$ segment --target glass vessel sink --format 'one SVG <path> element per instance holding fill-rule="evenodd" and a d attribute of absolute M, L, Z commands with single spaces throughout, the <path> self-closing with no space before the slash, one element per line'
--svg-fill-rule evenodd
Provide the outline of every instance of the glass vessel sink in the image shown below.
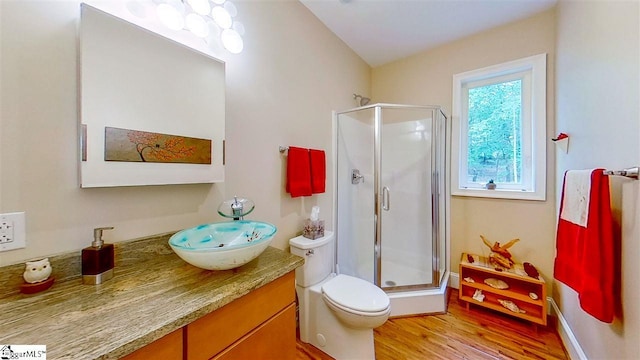
<path fill-rule="evenodd" d="M 232 269 L 244 265 L 261 254 L 270 243 L 277 230 L 275 226 L 265 222 L 241 220 L 236 221 L 205 224 L 179 231 L 169 239 L 169 245 L 178 256 L 188 263 L 200 268 L 210 270 L 223 270 Z"/>

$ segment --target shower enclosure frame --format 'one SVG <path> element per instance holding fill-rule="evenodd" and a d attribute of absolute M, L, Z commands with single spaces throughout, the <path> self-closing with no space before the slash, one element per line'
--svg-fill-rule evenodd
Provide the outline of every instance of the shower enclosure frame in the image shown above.
<path fill-rule="evenodd" d="M 449 236 L 450 232 L 449 225 L 450 191 L 447 182 L 449 170 L 450 142 L 450 124 L 449 120 L 439 106 L 426 106 L 379 103 L 336 112 L 333 117 L 333 147 L 334 163 L 336 167 L 333 181 L 335 190 L 334 203 L 334 228 L 338 234 L 338 217 L 340 212 L 338 208 L 338 164 L 339 150 L 338 140 L 339 127 L 338 120 L 340 116 L 362 110 L 373 109 L 373 137 L 374 156 L 373 164 L 374 172 L 373 176 L 374 218 L 374 262 L 373 267 L 374 277 L 373 282 L 388 293 L 392 301 L 392 316 L 397 316 L 414 314 L 442 312 L 446 310 L 446 304 L 445 293 L 449 275 L 449 255 L 450 251 Z M 439 163 L 439 171 L 432 171 L 431 186 L 432 225 L 431 229 L 432 243 L 432 283 L 424 284 L 393 286 L 385 286 L 382 282 L 382 247 L 383 243 L 381 214 L 385 199 L 384 189 L 381 190 L 382 152 L 382 130 L 383 122 L 382 113 L 383 109 L 401 109 L 437 111 L 443 119 L 441 125 L 433 119 L 432 129 L 437 135 L 441 132 L 444 136 L 443 154 L 441 159 L 436 159 L 435 149 L 431 155 L 434 164 Z M 338 247 L 339 237 L 337 234 L 335 264 L 337 273 L 339 271 L 338 258 Z M 438 201 L 443 201 L 444 214 L 439 207 Z M 444 226 L 443 232 L 439 233 L 439 226 Z M 445 195 L 441 198 L 437 195 L 440 191 Z M 435 240 L 444 236 L 443 242 Z M 443 129 L 434 129 L 438 126 L 443 126 Z M 440 216 L 445 216 L 442 223 Z M 444 174 L 444 179 L 438 178 Z"/>

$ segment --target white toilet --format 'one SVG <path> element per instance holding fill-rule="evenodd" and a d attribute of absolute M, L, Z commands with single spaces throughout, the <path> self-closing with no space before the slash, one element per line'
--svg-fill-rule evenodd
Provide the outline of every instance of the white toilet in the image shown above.
<path fill-rule="evenodd" d="M 336 359 L 375 359 L 373 328 L 380 326 L 388 319 L 390 312 L 390 300 L 386 293 L 371 283 L 361 279 L 346 275 L 332 273 L 332 265 L 334 256 L 334 234 L 326 230 L 324 237 L 313 240 L 300 236 L 289 240 L 291 253 L 305 258 L 305 265 L 296 269 L 296 288 L 299 304 L 300 339 L 304 342 L 309 343 Z"/>

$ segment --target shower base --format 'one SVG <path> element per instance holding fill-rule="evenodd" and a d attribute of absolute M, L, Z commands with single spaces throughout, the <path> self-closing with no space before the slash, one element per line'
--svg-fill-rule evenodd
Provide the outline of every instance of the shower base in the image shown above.
<path fill-rule="evenodd" d="M 442 313 L 446 312 L 446 292 L 448 284 L 449 272 L 447 271 L 444 275 L 440 286 L 437 288 L 422 290 L 411 290 L 399 292 L 394 292 L 388 293 L 391 304 L 391 317 L 398 317 L 414 315 L 418 315 Z"/>
<path fill-rule="evenodd" d="M 402 261 L 388 260 L 389 261 L 382 260 L 382 276 L 381 283 L 382 287 L 405 286 L 419 284 L 429 284 L 433 283 L 433 272 L 429 269 L 421 269 L 402 263 Z"/>
<path fill-rule="evenodd" d="M 430 264 L 413 261 L 412 254 L 401 253 L 394 249 L 386 249 L 385 253 L 387 257 L 382 262 L 382 271 L 381 286 L 386 290 L 391 302 L 391 312 L 390 316 L 395 317 L 426 314 L 442 313 L 446 311 L 446 295 L 449 273 L 446 273 L 439 287 L 427 287 L 434 283 L 433 272 Z M 424 283 L 425 289 L 402 289 L 403 286 L 419 285 Z"/>

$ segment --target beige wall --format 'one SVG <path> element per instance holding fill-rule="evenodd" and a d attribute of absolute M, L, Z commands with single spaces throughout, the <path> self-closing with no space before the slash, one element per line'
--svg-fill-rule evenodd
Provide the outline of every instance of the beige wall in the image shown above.
<path fill-rule="evenodd" d="M 224 220 L 215 213 L 219 202 L 234 195 L 247 196 L 255 201 L 256 209 L 248 218 L 273 222 L 279 229 L 272 246 L 288 249 L 288 239 L 301 232 L 303 221 L 314 204 L 321 206 L 321 217 L 330 221 L 333 190 L 328 180 L 327 193 L 303 199 L 292 199 L 284 190 L 285 157 L 278 152 L 278 145 L 295 145 L 328 150 L 328 179 L 332 177 L 331 130 L 332 110 L 353 107 L 352 92 L 366 92 L 370 87 L 370 68 L 297 1 L 254 1 L 237 3 L 239 19 L 246 27 L 244 52 L 238 55 L 218 54 L 226 63 L 227 74 L 226 129 L 226 182 L 222 184 L 181 185 L 98 189 L 79 189 L 77 180 L 76 127 L 77 118 L 76 29 L 79 13 L 79 0 L 62 1 L 0 1 L 1 90 L 0 121 L 0 212 L 26 211 L 27 248 L 0 253 L 0 266 L 19 262 L 36 257 L 77 250 L 89 245 L 94 226 L 115 226 L 115 230 L 105 233 L 105 240 L 114 242 L 181 229 L 205 222 Z"/>
<path fill-rule="evenodd" d="M 550 139 L 554 129 L 554 100 L 555 10 L 550 10 L 530 18 L 477 34 L 374 69 L 372 75 L 373 101 L 380 102 L 442 105 L 447 114 L 451 114 L 452 94 L 452 76 L 458 73 L 542 53 L 547 53 L 547 131 Z M 554 146 L 549 142 L 547 149 L 547 201 L 533 201 L 490 199 L 453 196 L 451 202 L 451 271 L 457 272 L 460 254 L 464 252 L 487 254 L 488 250 L 478 235 L 482 234 L 492 241 L 505 242 L 514 238 L 521 238 L 520 242 L 510 249 L 517 260 L 530 262 L 537 266 L 547 281 L 552 279 L 554 248 Z"/>
<path fill-rule="evenodd" d="M 640 7 L 638 1 L 598 2 L 561 1 L 558 6 L 557 67 L 557 130 L 570 134 L 569 153 L 556 153 L 557 166 L 556 193 L 559 199 L 563 173 L 567 170 L 601 167 L 619 169 L 640 164 L 640 114 L 638 100 L 640 96 Z M 600 322 L 581 310 L 576 292 L 559 282 L 555 283 L 553 295 L 587 359 L 637 359 L 640 355 L 640 241 L 640 181 L 611 177 L 612 207 L 621 236 L 621 282 L 622 306 L 614 323 L 607 324 Z"/>

